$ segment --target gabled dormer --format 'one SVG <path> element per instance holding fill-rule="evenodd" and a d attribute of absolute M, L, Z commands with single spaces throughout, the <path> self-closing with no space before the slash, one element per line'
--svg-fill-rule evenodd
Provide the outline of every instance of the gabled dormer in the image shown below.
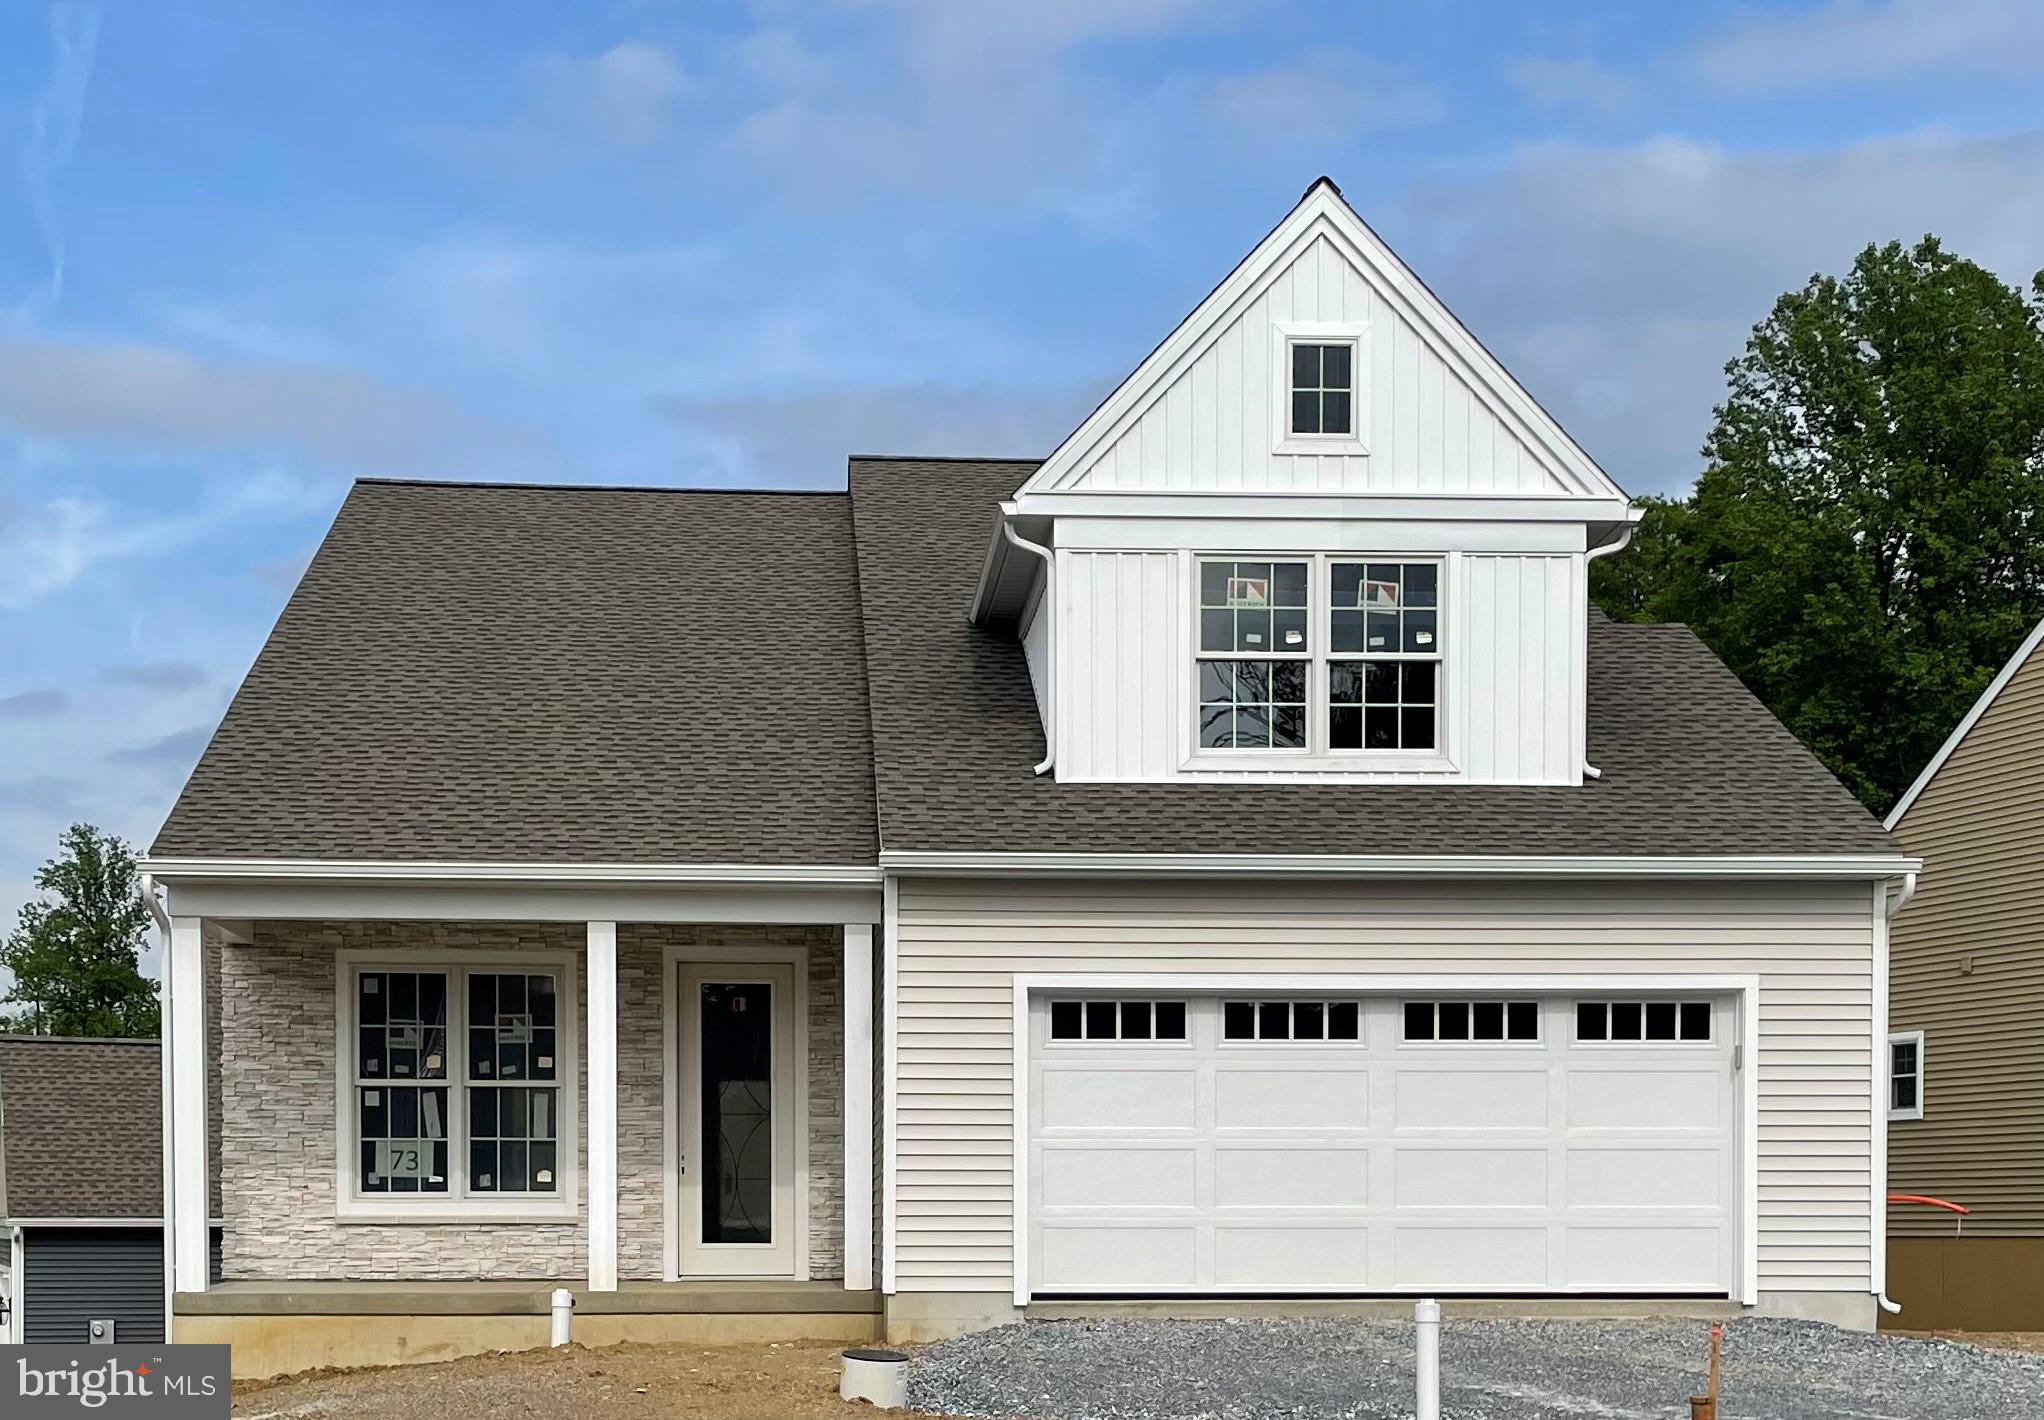
<path fill-rule="evenodd" d="M 1637 516 L 1623 493 L 1359 217 L 1323 178 L 1015 493 L 994 533 L 972 615 L 983 624 L 1012 627 L 1026 649 L 1048 747 L 1045 766 L 1062 781 L 1255 779 L 1577 784 L 1584 778 L 1587 560 L 1622 544 Z"/>

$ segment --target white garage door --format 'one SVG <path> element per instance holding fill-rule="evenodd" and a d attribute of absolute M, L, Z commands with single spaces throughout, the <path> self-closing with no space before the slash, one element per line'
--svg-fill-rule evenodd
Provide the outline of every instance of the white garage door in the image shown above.
<path fill-rule="evenodd" d="M 1097 996 L 1057 993 L 1032 1000 L 1028 1110 L 1029 1287 L 1034 1294 L 1365 1292 L 1407 1291 L 1728 1293 L 1734 1285 L 1736 1100 L 1734 1003 L 1705 997 L 1616 997 Z"/>

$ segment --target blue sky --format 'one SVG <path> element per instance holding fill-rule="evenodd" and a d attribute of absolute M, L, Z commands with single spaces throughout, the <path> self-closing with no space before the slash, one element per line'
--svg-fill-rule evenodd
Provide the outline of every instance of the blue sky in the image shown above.
<path fill-rule="evenodd" d="M 1257 0 L 759 0 L 755 3 L 152 3 L 10 3 L 0 10 L 0 225 L 0 915 L 9 914 L 64 823 L 83 817 L 146 844 L 354 475 L 837 486 L 846 452 L 1046 453 L 1323 171 L 1629 490 L 1671 492 L 1689 482 L 1727 359 L 1776 294 L 1871 242 L 1932 232 L 2015 281 L 2044 265 L 2044 7 L 2033 0 L 1844 0 L 1785 4 L 1261 3 Z"/>

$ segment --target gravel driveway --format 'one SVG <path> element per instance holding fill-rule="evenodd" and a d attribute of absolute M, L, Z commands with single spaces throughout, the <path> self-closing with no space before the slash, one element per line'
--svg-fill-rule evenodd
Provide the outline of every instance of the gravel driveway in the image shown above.
<path fill-rule="evenodd" d="M 1036 1321 L 994 1329 L 920 1350 L 909 1381 L 913 1408 L 944 1414 L 1088 1420 L 1271 1420 L 1277 1417 L 1405 1417 L 1413 1412 L 1411 1324 L 1349 1321 L 1130 1321 Z M 1984 1349 L 1948 1341 L 1874 1336 L 1812 1324 L 1747 1318 L 1727 1325 L 1721 1414 L 1728 1420 L 2032 1420 L 2044 1415 L 2044 1355 Z M 1699 1321 L 1448 1321 L 1442 1331 L 1443 1420 L 1664 1420 L 1688 1417 L 1687 1397 L 1703 1389 L 1708 1325 Z"/>

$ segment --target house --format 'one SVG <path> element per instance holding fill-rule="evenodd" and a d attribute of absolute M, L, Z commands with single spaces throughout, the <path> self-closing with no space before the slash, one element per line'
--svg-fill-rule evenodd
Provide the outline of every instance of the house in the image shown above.
<path fill-rule="evenodd" d="M 0 1035 L 0 1254 L 0 1296 L 6 1315 L 0 1341 L 14 1343 L 157 1342 L 165 1341 L 164 1165 L 160 1142 L 162 1096 L 157 1041 Z"/>
<path fill-rule="evenodd" d="M 1890 814 L 1886 826 L 1924 865 L 1915 895 L 1893 925 L 1888 1051 L 1889 1187 L 1896 1194 L 1944 1200 L 1970 1210 L 1962 1216 L 1923 1203 L 1891 1205 L 1896 1297 L 1906 1308 L 1899 1325 L 2008 1331 L 2044 1329 L 2044 1063 L 2037 1046 L 2044 1029 L 2044 894 L 2044 623 L 2028 635 Z"/>
<path fill-rule="evenodd" d="M 1638 513 L 1323 179 L 1047 460 L 851 459 L 847 490 L 823 494 L 358 483 L 164 825 L 144 867 L 168 895 L 178 1339 L 235 1341 L 243 1370 L 538 1344 L 549 1285 L 578 1291 L 577 1337 L 787 1335 L 924 1337 L 1128 1300 L 1443 1294 L 1632 1299 L 1872 1325 L 1883 1280 L 1881 1000 L 1889 911 L 1916 864 L 1684 628 L 1611 624 L 1588 607 L 1588 562 L 1622 547 Z M 210 1286 L 194 1217 L 218 1174 L 225 1280 Z"/>

